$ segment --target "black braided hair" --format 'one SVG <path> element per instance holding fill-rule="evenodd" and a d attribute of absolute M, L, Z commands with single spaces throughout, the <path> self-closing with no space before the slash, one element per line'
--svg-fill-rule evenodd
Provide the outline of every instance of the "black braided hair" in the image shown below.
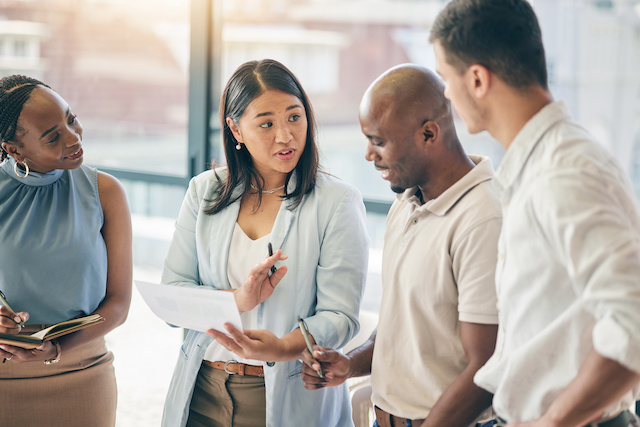
<path fill-rule="evenodd" d="M 39 86 L 49 87 L 49 86 L 34 78 L 22 75 L 13 75 L 0 78 L 0 142 L 12 142 L 15 137 L 18 119 L 25 103 L 29 98 L 33 89 Z M 0 146 L 0 162 L 6 159 L 8 153 Z"/>

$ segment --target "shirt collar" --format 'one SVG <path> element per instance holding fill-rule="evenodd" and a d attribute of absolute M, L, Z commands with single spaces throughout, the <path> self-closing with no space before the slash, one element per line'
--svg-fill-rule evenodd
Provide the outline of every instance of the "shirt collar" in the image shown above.
<path fill-rule="evenodd" d="M 559 121 L 569 118 L 570 116 L 567 106 L 563 101 L 559 101 L 550 103 L 545 106 L 529 120 L 519 132 L 514 139 L 507 150 L 496 173 L 496 177 L 503 188 L 508 188 L 514 183 L 523 169 L 528 159 L 535 148 L 546 132 Z"/>
<path fill-rule="evenodd" d="M 419 205 L 416 210 L 425 210 L 439 216 L 443 216 L 447 214 L 454 205 L 467 193 L 474 187 L 483 182 L 494 178 L 494 173 L 490 158 L 482 156 L 469 155 L 469 157 L 476 165 L 475 167 L 436 198 L 428 201 L 424 205 L 420 205 L 420 201 L 416 194 L 419 187 L 413 187 L 406 190 L 401 194 L 397 195 L 398 200 Z"/>

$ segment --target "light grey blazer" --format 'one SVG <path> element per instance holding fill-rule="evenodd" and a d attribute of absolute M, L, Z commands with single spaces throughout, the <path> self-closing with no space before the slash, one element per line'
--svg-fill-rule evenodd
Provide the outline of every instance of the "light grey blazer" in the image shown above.
<path fill-rule="evenodd" d="M 284 263 L 289 270 L 276 288 L 272 296 L 258 307 L 258 327 L 269 330 L 281 337 L 297 328 L 297 315 L 306 319 L 310 332 L 320 346 L 341 347 L 355 335 L 359 329 L 358 316 L 367 270 L 369 242 L 365 226 L 365 210 L 361 195 L 355 188 L 329 175 L 319 172 L 316 186 L 295 210 L 289 210 L 290 201 L 283 201 L 270 235 L 274 250 L 279 248 L 289 257 Z M 182 286 L 208 286 L 218 289 L 230 289 L 227 273 L 228 252 L 240 205 L 237 201 L 215 215 L 204 214 L 218 182 L 212 170 L 192 178 L 181 208 L 162 276 L 162 282 Z M 301 360 L 278 362 L 271 366 L 264 364 L 265 374 L 267 426 L 352 426 L 350 400 L 346 385 L 314 391 L 305 390 L 300 376 Z M 206 334 L 189 330 L 182 346 L 164 407 L 163 427 L 185 426 L 196 377 L 206 349 L 212 340 Z M 292 192 L 295 184 L 294 175 L 287 189 Z M 226 168 L 216 170 L 220 176 L 225 176 Z"/>

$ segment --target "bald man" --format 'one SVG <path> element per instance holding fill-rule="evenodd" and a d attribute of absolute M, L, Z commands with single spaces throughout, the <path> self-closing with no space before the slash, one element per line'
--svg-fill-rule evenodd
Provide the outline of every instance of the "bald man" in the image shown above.
<path fill-rule="evenodd" d="M 348 378 L 370 374 L 377 420 L 375 426 L 474 426 L 491 403 L 491 395 L 473 384 L 473 375 L 493 353 L 497 331 L 497 313 L 494 280 L 498 237 L 501 225 L 501 212 L 490 159 L 466 155 L 456 135 L 449 102 L 444 96 L 444 85 L 435 74 L 424 68 L 412 65 L 400 65 L 389 70 L 372 83 L 364 95 L 359 112 L 361 128 L 368 141 L 366 156 L 398 195 L 388 214 L 383 255 L 382 278 L 383 293 L 377 329 L 365 344 L 346 355 L 331 349 L 316 347 L 314 354 L 325 372 L 325 379 L 319 378 L 315 371 L 319 365 L 311 360 L 308 351 L 304 355 L 303 381 L 309 390 L 340 384 Z"/>

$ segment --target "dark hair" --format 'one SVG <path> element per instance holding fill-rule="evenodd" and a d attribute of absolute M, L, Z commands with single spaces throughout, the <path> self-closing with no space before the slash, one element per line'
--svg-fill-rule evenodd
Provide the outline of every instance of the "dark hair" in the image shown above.
<path fill-rule="evenodd" d="M 18 127 L 17 122 L 25 103 L 30 98 L 32 90 L 38 86 L 50 87 L 36 79 L 21 75 L 12 75 L 0 78 L 0 161 L 5 160 L 8 154 L 1 146 L 1 142 L 14 143 L 21 145 L 19 141 L 14 141 Z"/>
<path fill-rule="evenodd" d="M 227 177 L 223 179 L 216 175 L 221 184 L 217 190 L 213 200 L 207 200 L 213 204 L 205 211 L 208 215 L 217 213 L 239 198 L 232 199 L 232 194 L 237 185 L 244 185 L 243 193 L 249 191 L 251 183 L 255 181 L 259 194 L 258 204 L 260 204 L 264 182 L 263 178 L 255 168 L 250 154 L 246 149 L 236 150 L 237 141 L 226 122 L 226 118 L 230 118 L 236 123 L 241 118 L 249 104 L 256 98 L 267 90 L 277 90 L 297 97 L 302 103 L 305 109 L 307 121 L 306 145 L 296 166 L 286 177 L 284 199 L 293 199 L 290 209 L 297 207 L 301 202 L 303 197 L 314 188 L 319 167 L 319 155 L 315 139 L 316 127 L 313 109 L 305 92 L 297 79 L 289 69 L 275 60 L 266 59 L 258 61 L 250 61 L 243 64 L 233 73 L 222 94 L 219 111 L 221 124 L 223 131 L 223 143 L 228 172 Z M 294 171 L 297 176 L 296 188 L 290 193 L 287 192 L 287 186 Z"/>
<path fill-rule="evenodd" d="M 434 22 L 429 38 L 430 42 L 439 41 L 444 49 L 447 61 L 462 74 L 473 64 L 480 64 L 499 76 L 504 82 L 515 88 L 523 89 L 539 83 L 544 89 L 548 88 L 545 54 L 539 24 L 531 5 L 525 0 L 453 0 L 443 9 Z"/>

